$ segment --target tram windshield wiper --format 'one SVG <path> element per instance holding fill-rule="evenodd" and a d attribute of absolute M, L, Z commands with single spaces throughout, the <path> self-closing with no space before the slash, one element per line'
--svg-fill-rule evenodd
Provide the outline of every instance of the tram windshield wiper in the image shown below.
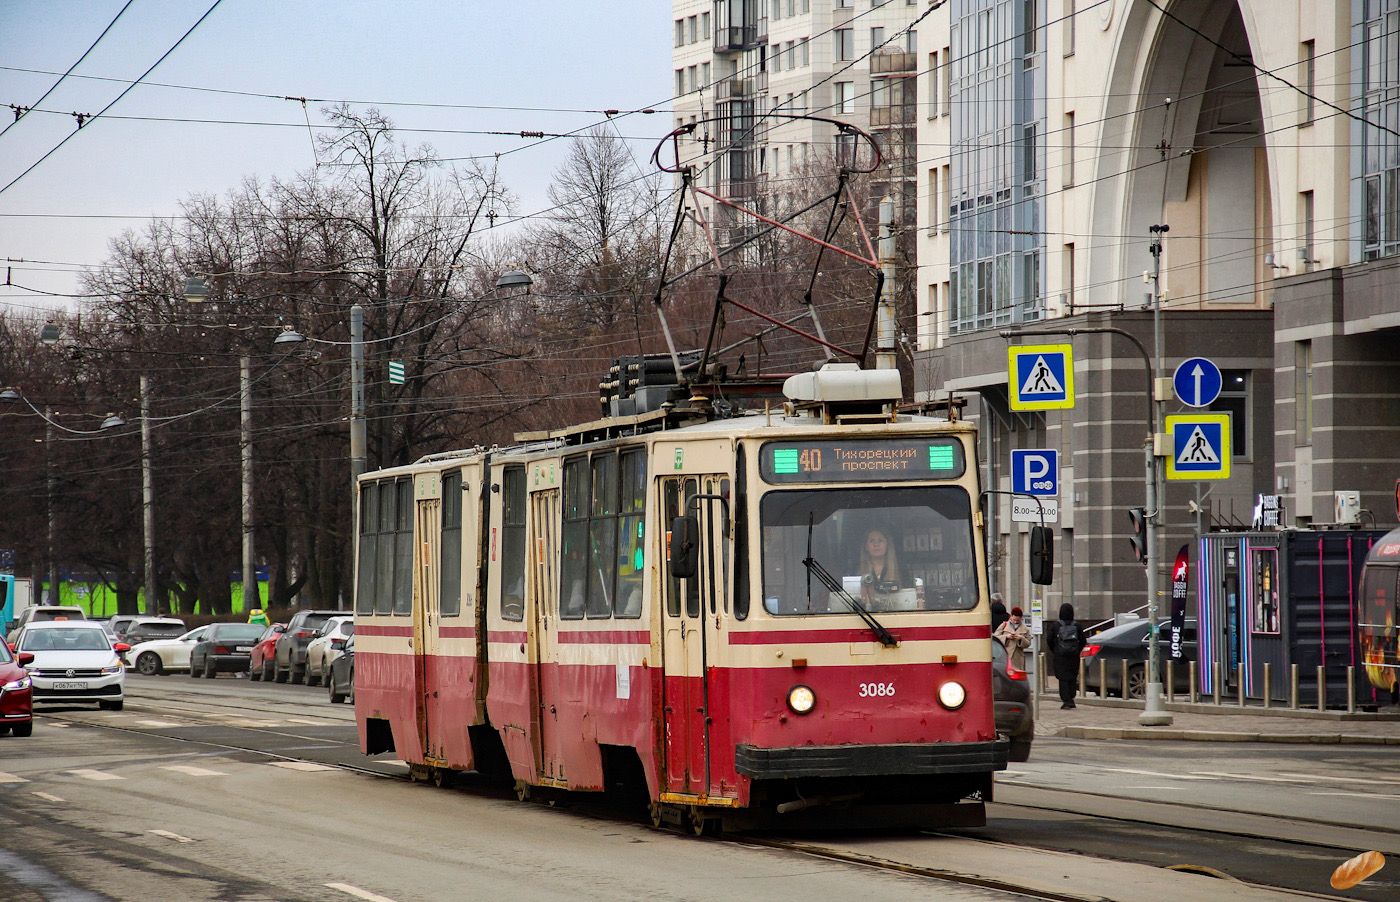
<path fill-rule="evenodd" d="M 831 594 L 840 598 L 864 621 L 885 647 L 894 647 L 898 645 L 898 641 L 857 598 L 849 594 L 830 572 L 811 556 L 810 553 L 802 562 L 811 575 L 815 575 Z"/>

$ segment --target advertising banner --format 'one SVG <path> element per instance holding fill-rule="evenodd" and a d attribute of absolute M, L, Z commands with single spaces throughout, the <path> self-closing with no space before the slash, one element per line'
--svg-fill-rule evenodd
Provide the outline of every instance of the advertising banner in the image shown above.
<path fill-rule="evenodd" d="M 1189 565 L 1189 544 L 1182 546 L 1177 556 L 1173 570 L 1169 641 L 1170 657 L 1173 661 L 1182 661 L 1184 644 L 1183 640 L 1187 594 L 1187 584 Z"/>

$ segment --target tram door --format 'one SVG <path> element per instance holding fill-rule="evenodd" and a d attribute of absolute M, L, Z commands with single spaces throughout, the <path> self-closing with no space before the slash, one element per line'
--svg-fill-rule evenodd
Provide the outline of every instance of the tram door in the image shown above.
<path fill-rule="evenodd" d="M 556 649 L 557 610 L 558 582 L 557 570 L 559 553 L 556 533 L 559 513 L 560 491 L 556 488 L 532 493 L 527 549 L 527 586 L 529 615 L 533 620 L 534 628 L 531 633 L 535 666 L 530 667 L 532 685 L 530 702 L 534 718 L 531 736 L 536 771 L 540 776 L 559 779 L 557 755 L 550 745 L 553 737 L 546 735 L 555 720 L 548 709 L 549 701 L 561 699 Z"/>
<path fill-rule="evenodd" d="M 688 513 L 698 517 L 702 542 L 697 577 L 690 579 L 673 579 L 668 568 L 664 577 L 665 595 L 663 659 L 664 671 L 664 737 L 667 791 L 700 795 L 709 792 L 711 766 L 710 707 L 707 672 L 716 634 L 714 613 L 727 607 L 725 569 L 720 566 L 725 529 L 722 507 L 717 501 L 702 498 L 689 502 L 697 495 L 716 495 L 721 476 L 691 476 L 662 479 L 663 522 L 668 525 L 678 516 Z M 662 556 L 669 550 L 669 534 L 659 537 L 666 543 Z"/>
<path fill-rule="evenodd" d="M 415 529 L 413 609 L 413 643 L 416 716 L 419 743 L 426 759 L 445 759 L 439 738 L 434 735 L 441 720 L 436 688 L 439 684 L 438 668 L 441 651 L 439 638 L 441 567 L 438 551 L 441 547 L 442 506 L 440 473 L 427 473 L 415 477 Z"/>

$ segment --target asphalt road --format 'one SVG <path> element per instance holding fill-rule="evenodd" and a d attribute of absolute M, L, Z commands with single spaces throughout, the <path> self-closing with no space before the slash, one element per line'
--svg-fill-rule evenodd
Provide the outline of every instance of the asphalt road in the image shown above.
<path fill-rule="evenodd" d="M 636 814 L 583 800 L 562 809 L 517 802 L 507 789 L 468 778 L 448 790 L 408 782 L 403 764 L 358 754 L 351 707 L 329 704 L 324 690 L 222 677 L 216 680 L 130 675 L 126 710 L 42 709 L 33 738 L 0 737 L 0 898 L 9 902 L 88 902 L 92 900 L 252 900 L 645 899 L 1006 899 L 1011 885 L 1043 898 L 1172 899 L 1263 899 L 1278 895 L 1255 884 L 1354 899 L 1400 899 L 1400 749 L 1038 740 L 1032 763 L 1017 765 L 1001 779 L 987 829 L 943 835 L 769 837 L 765 844 L 703 840 L 653 829 Z M 1342 895 L 1325 883 L 1334 866 L 1367 847 L 1395 857 L 1376 878 Z M 1210 867 L 1243 883 L 1163 870 L 1181 864 Z"/>

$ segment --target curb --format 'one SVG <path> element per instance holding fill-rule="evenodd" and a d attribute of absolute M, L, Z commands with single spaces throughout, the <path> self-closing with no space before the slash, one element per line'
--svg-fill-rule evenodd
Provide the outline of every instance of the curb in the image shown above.
<path fill-rule="evenodd" d="M 1212 742 L 1259 742 L 1305 744 L 1345 744 L 1400 745 L 1400 736 L 1389 737 L 1360 734 L 1310 733 L 1291 734 L 1227 731 L 1183 730 L 1140 728 L 1066 726 L 1057 730 L 1053 735 L 1062 738 L 1105 740 L 1144 740 Z"/>

